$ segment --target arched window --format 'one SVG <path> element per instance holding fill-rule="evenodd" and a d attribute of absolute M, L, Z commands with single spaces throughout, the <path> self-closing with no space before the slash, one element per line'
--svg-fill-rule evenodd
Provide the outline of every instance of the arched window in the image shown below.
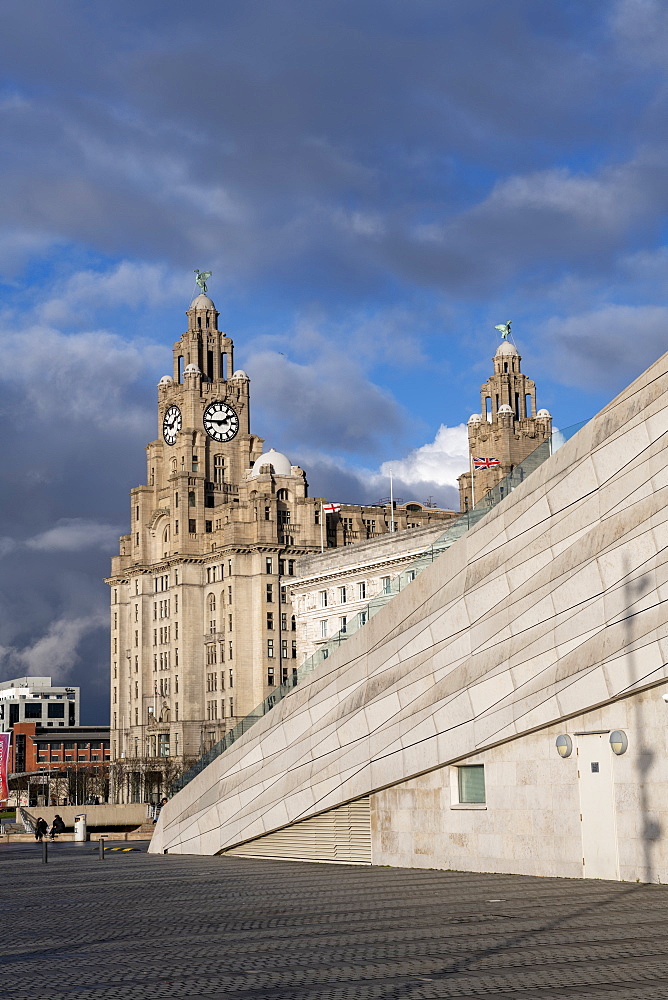
<path fill-rule="evenodd" d="M 207 602 L 207 606 L 209 613 L 215 612 L 216 608 L 216 600 L 215 595 L 212 593 L 208 595 Z"/>
<path fill-rule="evenodd" d="M 221 484 L 224 480 L 224 457 L 217 453 L 214 457 L 214 483 Z"/>
<path fill-rule="evenodd" d="M 163 543 L 168 543 L 170 535 L 170 530 L 169 525 L 167 525 L 164 530 L 163 535 Z"/>
<path fill-rule="evenodd" d="M 289 500 L 289 493 L 287 489 L 283 488 L 277 491 L 277 499 L 283 501 Z"/>
<path fill-rule="evenodd" d="M 171 460 L 171 469 L 172 473 L 176 473 L 177 471 L 177 459 L 175 458 Z"/>

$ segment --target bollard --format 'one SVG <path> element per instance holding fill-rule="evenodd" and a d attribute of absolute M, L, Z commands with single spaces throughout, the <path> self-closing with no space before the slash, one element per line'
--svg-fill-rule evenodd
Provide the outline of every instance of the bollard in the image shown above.
<path fill-rule="evenodd" d="M 105 860 L 104 847 L 104 838 L 100 835 L 99 842 L 99 860 Z"/>
<path fill-rule="evenodd" d="M 48 863 L 48 844 L 46 840 L 42 840 L 42 861 L 44 864 Z"/>

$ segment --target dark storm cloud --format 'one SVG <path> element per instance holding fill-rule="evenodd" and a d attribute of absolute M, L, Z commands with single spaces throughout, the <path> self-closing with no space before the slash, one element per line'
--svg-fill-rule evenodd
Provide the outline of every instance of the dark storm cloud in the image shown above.
<path fill-rule="evenodd" d="M 579 225 L 568 208 L 535 198 L 522 202 L 494 184 L 498 174 L 532 186 L 558 157 L 582 157 L 586 175 L 593 117 L 615 111 L 615 128 L 639 131 L 624 95 L 625 77 L 616 74 L 614 43 L 593 38 L 597 23 L 568 5 L 546 4 L 538 32 L 534 23 L 535 6 L 526 0 L 509 0 L 499 7 L 480 0 L 442 4 L 424 0 L 408 5 L 398 0 L 273 4 L 199 3 L 196 15 L 174 5 L 116 4 L 109 11 L 81 3 L 38 4 L 28 31 L 23 6 L 9 4 L 6 29 L 14 44 L 4 53 L 9 83 L 3 118 L 6 156 L 0 207 L 14 230 L 83 242 L 105 252 L 168 258 L 179 266 L 203 255 L 231 281 L 270 276 L 290 287 L 308 282 L 317 293 L 353 294 L 379 285 L 391 271 L 402 281 L 431 284 L 457 294 L 495 289 L 531 264 L 540 245 L 559 268 L 605 247 L 611 253 L 631 224 L 592 217 Z M 648 170 L 628 174 L 621 195 L 630 201 L 657 191 L 665 204 L 665 164 L 659 157 L 653 179 Z M 644 209 L 632 224 L 652 227 Z M 581 32 L 581 46 L 573 45 L 573 31 Z"/>

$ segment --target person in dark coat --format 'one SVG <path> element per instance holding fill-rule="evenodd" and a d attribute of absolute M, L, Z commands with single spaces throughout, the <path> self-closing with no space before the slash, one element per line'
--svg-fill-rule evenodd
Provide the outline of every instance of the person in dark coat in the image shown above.
<path fill-rule="evenodd" d="M 54 840 L 56 836 L 64 832 L 65 830 L 65 825 L 62 819 L 59 814 L 56 814 L 52 823 L 50 833 L 50 839 Z"/>
<path fill-rule="evenodd" d="M 36 821 L 35 832 L 35 839 L 40 842 L 42 841 L 44 836 L 47 834 L 48 828 L 46 821 L 41 817 Z"/>

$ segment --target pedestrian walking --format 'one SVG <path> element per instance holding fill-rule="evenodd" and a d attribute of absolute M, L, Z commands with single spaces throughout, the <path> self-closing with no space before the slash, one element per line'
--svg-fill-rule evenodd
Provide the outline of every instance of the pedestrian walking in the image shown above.
<path fill-rule="evenodd" d="M 35 830 L 35 839 L 40 842 L 42 842 L 43 838 L 48 832 L 48 827 L 46 821 L 41 817 L 37 819 Z"/>

